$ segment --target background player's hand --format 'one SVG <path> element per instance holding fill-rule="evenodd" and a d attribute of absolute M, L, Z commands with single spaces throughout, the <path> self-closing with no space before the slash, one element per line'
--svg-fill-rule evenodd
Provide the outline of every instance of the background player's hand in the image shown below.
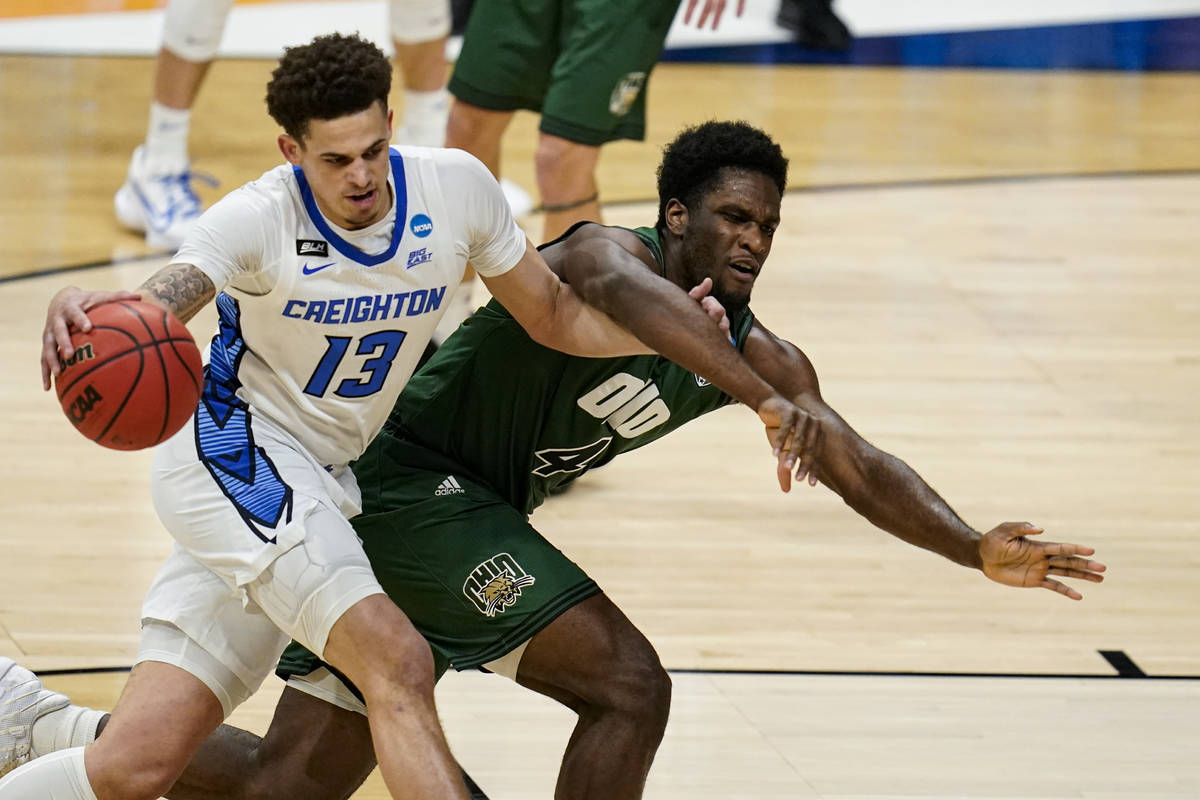
<path fill-rule="evenodd" d="M 767 436 L 777 460 L 777 476 L 781 490 L 788 493 L 791 485 L 791 471 L 794 466 L 796 482 L 802 482 L 807 475 L 810 485 L 816 486 L 816 469 L 822 441 L 819 421 L 806 411 L 790 402 L 781 396 L 775 395 L 760 405 L 757 412 L 766 429 Z"/>
<path fill-rule="evenodd" d="M 723 305 L 714 297 L 710 293 L 712 289 L 713 283 L 711 278 L 705 277 L 702 282 L 688 292 L 689 297 L 699 302 L 702 308 L 718 325 L 726 337 L 730 337 L 730 323 Z"/>
<path fill-rule="evenodd" d="M 702 29 L 711 14 L 712 20 L 712 30 L 716 30 L 727 4 L 727 0 L 704 0 L 704 5 L 696 24 L 697 29 Z M 692 14 L 699 0 L 688 0 L 683 21 L 685 25 L 691 23 Z M 745 0 L 737 0 L 736 16 L 741 17 L 745 7 Z"/>
<path fill-rule="evenodd" d="M 1017 523 L 1007 522 L 999 525 L 984 535 L 979 542 L 982 570 L 987 577 L 999 583 L 1015 587 L 1044 588 L 1057 592 L 1075 600 L 1083 599 L 1081 593 L 1049 576 L 1061 576 L 1101 583 L 1106 565 L 1086 558 L 1095 552 L 1093 548 L 1067 543 L 1033 541 L 1025 537 L 1041 534 L 1043 529 L 1026 522 Z"/>
<path fill-rule="evenodd" d="M 51 389 L 51 376 L 57 376 L 61 371 L 60 359 L 68 359 L 75 353 L 70 336 L 72 330 L 87 332 L 93 327 L 86 314 L 88 310 L 104 303 L 122 300 L 138 300 L 142 295 L 122 290 L 110 291 L 86 291 L 73 286 L 64 288 L 54 295 L 49 304 L 46 321 L 42 336 L 41 367 L 44 391 Z"/>

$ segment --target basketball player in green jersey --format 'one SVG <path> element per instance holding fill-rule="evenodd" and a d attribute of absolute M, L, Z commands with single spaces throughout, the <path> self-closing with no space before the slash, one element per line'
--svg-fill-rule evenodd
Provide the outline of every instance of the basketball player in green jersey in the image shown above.
<path fill-rule="evenodd" d="M 407 385 L 388 423 L 354 468 L 364 495 L 364 514 L 353 521 L 380 583 L 430 642 L 438 669 L 485 667 L 568 706 L 580 715 L 562 763 L 556 794 L 560 798 L 639 798 L 668 717 L 671 683 L 652 646 L 584 572 L 536 532 L 527 519 L 550 489 L 732 401 L 720 390 L 657 355 L 592 360 L 567 356 L 535 344 L 495 301 L 467 321 Z M 713 122 L 686 131 L 667 148 L 659 174 L 660 214 L 656 228 L 629 230 L 584 224 L 542 250 L 546 261 L 585 298 L 635 333 L 656 324 L 654 309 L 639 303 L 641 280 L 661 274 L 684 290 L 709 277 L 730 318 L 733 343 L 762 376 L 819 422 L 818 458 L 799 470 L 833 489 L 856 511 L 889 533 L 1009 585 L 1046 588 L 1079 599 L 1057 576 L 1099 581 L 1105 566 L 1087 558 L 1092 548 L 1026 539 L 1041 530 L 1026 523 L 1004 523 L 982 535 L 967 525 L 907 464 L 862 440 L 821 398 L 814 370 L 799 348 L 773 336 L 748 310 L 751 288 L 770 250 L 786 176 L 786 160 L 768 136 L 746 124 Z M 265 739 L 225 727 L 211 738 L 169 797 L 346 798 L 373 767 L 369 728 L 356 692 L 301 647 L 293 644 L 279 666 L 288 683 Z"/>

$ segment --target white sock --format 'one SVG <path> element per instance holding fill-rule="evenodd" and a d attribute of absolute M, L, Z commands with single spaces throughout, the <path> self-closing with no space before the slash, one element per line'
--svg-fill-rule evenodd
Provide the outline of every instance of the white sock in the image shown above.
<path fill-rule="evenodd" d="M 0 780 L 0 796 L 6 800 L 98 800 L 86 776 L 83 747 L 76 747 L 30 761 Z"/>
<path fill-rule="evenodd" d="M 444 143 L 450 103 L 450 96 L 446 88 L 424 92 L 404 90 L 403 123 L 397 131 L 397 139 L 400 143 L 431 147 L 442 147 Z"/>
<path fill-rule="evenodd" d="M 151 173 L 161 173 L 182 172 L 188 166 L 188 152 L 187 147 L 191 113 L 191 109 L 174 109 L 153 101 L 150 108 L 149 120 L 143 153 L 146 166 Z"/>
<path fill-rule="evenodd" d="M 98 726 L 106 712 L 72 705 L 38 718 L 32 728 L 32 750 L 35 757 L 42 756 L 69 748 L 80 747 L 90 743 L 96 739 Z"/>

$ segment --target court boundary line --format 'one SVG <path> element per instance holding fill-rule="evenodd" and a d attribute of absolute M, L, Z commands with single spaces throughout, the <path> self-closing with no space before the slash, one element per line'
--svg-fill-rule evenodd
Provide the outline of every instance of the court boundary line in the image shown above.
<path fill-rule="evenodd" d="M 1133 675 L 1085 673 L 1017 673 L 910 671 L 751 669 L 723 668 L 668 668 L 667 672 L 672 675 L 750 676 L 879 677 L 918 678 L 980 678 L 1003 679 L 1075 680 L 1168 681 L 1200 681 L 1200 675 L 1155 675 L 1151 674 Z M 62 668 L 37 671 L 38 677 L 118 673 L 129 672 L 133 666 L 111 666 L 107 667 Z"/>
<path fill-rule="evenodd" d="M 30 280 L 53 275 L 84 271 L 106 267 L 120 266 L 158 259 L 171 258 L 174 254 L 166 252 L 155 253 L 104 260 L 100 260 L 71 265 L 45 268 L 31 272 L 8 276 L 0 276 L 0 285 L 25 280 Z"/>
<path fill-rule="evenodd" d="M 967 176 L 939 178 L 925 178 L 885 181 L 838 183 L 791 187 L 784 192 L 784 196 L 804 194 L 837 193 L 861 191 L 878 191 L 894 189 L 934 188 L 1013 183 L 1032 183 L 1062 180 L 1114 179 L 1156 177 L 1200 177 L 1200 166 L 1157 170 L 1125 170 L 1092 172 L 1034 173 L 1015 175 Z M 32 272 L 0 277 L 0 285 L 51 276 L 172 257 L 172 253 L 160 252 L 107 260 L 100 260 L 40 269 Z M 657 204 L 657 198 L 635 198 L 601 203 L 603 207 L 618 208 L 644 204 Z M 530 213 L 539 213 L 542 209 L 538 207 Z"/>

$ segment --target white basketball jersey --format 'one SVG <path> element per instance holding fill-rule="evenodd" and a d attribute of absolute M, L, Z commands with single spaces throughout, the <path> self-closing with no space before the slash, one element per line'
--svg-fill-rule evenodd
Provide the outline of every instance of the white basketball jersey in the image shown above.
<path fill-rule="evenodd" d="M 341 231 L 322 215 L 301 169 L 283 165 L 229 195 L 206 212 L 172 263 L 192 264 L 206 273 L 218 288 L 219 330 L 211 345 L 209 369 L 195 429 L 201 454 L 246 479 L 255 469 L 248 415 L 264 416 L 297 440 L 320 465 L 338 466 L 358 457 L 382 426 L 462 278 L 468 259 L 483 276 L 499 275 L 516 265 L 525 252 L 526 238 L 512 218 L 498 185 L 479 161 L 461 151 L 405 147 L 391 150 L 389 183 L 395 200 L 391 215 L 366 231 L 385 249 L 371 254 L 350 243 L 362 232 Z"/>

